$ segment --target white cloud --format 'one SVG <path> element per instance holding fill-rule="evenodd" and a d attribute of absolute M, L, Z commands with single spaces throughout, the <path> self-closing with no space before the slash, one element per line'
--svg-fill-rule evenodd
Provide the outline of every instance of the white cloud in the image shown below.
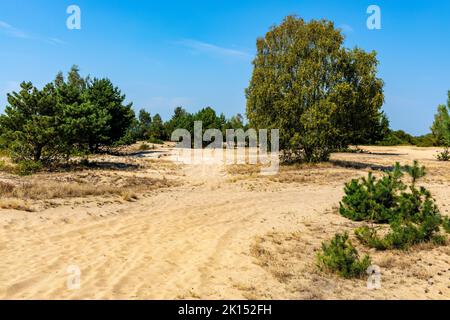
<path fill-rule="evenodd" d="M 24 39 L 29 38 L 29 35 L 22 31 L 18 29 L 3 21 L 0 21 L 0 30 L 4 33 L 12 37 L 18 38 L 22 38 Z"/>
<path fill-rule="evenodd" d="M 63 45 L 67 44 L 66 42 L 60 39 L 56 38 L 48 38 L 46 39 L 48 43 L 53 44 L 59 45 Z"/>
<path fill-rule="evenodd" d="M 30 35 L 24 31 L 21 30 L 15 27 L 4 21 L 0 21 L 0 32 L 8 36 L 16 38 L 34 40 L 45 42 L 50 44 L 59 45 L 63 45 L 67 43 L 57 38 L 51 37 L 38 37 Z"/>
<path fill-rule="evenodd" d="M 338 28 L 342 30 L 345 33 L 351 33 L 355 30 L 350 25 L 346 24 L 340 24 Z"/>
<path fill-rule="evenodd" d="M 242 51 L 234 49 L 226 48 L 222 47 L 212 44 L 191 39 L 184 39 L 176 42 L 176 43 L 190 49 L 193 53 L 201 53 L 213 55 L 218 56 L 238 58 L 244 58 L 246 59 L 252 57 L 249 53 Z"/>

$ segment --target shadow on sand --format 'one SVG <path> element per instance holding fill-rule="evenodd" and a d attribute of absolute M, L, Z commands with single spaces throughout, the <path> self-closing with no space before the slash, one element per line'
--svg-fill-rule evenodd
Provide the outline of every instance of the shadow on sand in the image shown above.
<path fill-rule="evenodd" d="M 368 169 L 376 171 L 381 171 L 386 172 L 391 171 L 395 168 L 392 166 L 387 166 L 368 163 L 359 162 L 355 161 L 337 160 L 330 160 L 330 164 L 331 163 L 336 166 L 345 168 L 362 169 Z"/>

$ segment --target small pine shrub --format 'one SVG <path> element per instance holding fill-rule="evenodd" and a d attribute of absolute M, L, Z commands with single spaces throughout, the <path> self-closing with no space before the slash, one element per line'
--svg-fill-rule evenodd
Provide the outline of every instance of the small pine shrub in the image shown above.
<path fill-rule="evenodd" d="M 370 221 L 378 223 L 386 223 L 390 221 L 395 214 L 395 205 L 398 200 L 398 193 L 406 188 L 401 179 L 403 174 L 399 164 L 397 163 L 393 171 L 385 175 L 382 179 L 378 180 L 370 172 L 367 178 L 355 179 L 345 185 L 345 195 L 340 204 L 340 213 L 341 215 L 354 221 Z"/>
<path fill-rule="evenodd" d="M 397 162 L 393 171 L 385 175 L 382 179 L 376 180 L 370 172 L 367 179 L 353 180 L 344 187 L 345 195 L 340 204 L 340 214 L 343 216 L 355 221 L 365 221 L 377 223 L 392 223 L 400 220 L 411 221 L 415 223 L 420 223 L 426 217 L 430 215 L 439 215 L 439 211 L 429 191 L 425 187 L 416 188 L 416 181 L 426 174 L 424 167 L 420 167 L 416 161 L 413 166 L 406 166 L 402 169 Z M 412 183 L 410 186 L 405 185 L 401 180 L 404 171 L 411 177 Z"/>
<path fill-rule="evenodd" d="M 448 147 L 446 147 L 442 152 L 438 153 L 436 157 L 438 161 L 450 161 L 450 152 Z"/>
<path fill-rule="evenodd" d="M 351 278 L 360 277 L 365 274 L 367 269 L 371 264 L 371 258 L 366 254 L 361 260 L 357 251 L 352 244 L 347 233 L 343 234 L 336 234 L 334 238 L 328 243 L 323 243 L 321 252 L 318 253 L 317 258 L 317 264 L 320 269 L 336 273 L 345 278 Z"/>
<path fill-rule="evenodd" d="M 379 250 L 388 250 L 397 249 L 406 250 L 413 246 L 421 243 L 432 242 L 438 245 L 443 245 L 446 241 L 446 239 L 438 233 L 440 228 L 441 220 L 439 216 L 429 216 L 421 224 L 415 224 L 409 221 L 403 222 L 395 222 L 390 225 L 391 231 L 383 237 L 379 237 L 375 228 L 366 226 L 356 229 L 355 233 L 359 241 L 369 247 Z"/>
<path fill-rule="evenodd" d="M 354 230 L 358 240 L 369 247 L 379 250 L 398 249 L 407 249 L 413 245 L 430 241 L 439 244 L 445 243 L 445 238 L 439 234 L 440 226 L 443 222 L 438 208 L 430 192 L 424 187 L 416 188 L 416 182 L 426 175 L 426 169 L 415 160 L 413 166 L 406 166 L 402 168 L 397 163 L 394 170 L 378 181 L 370 173 L 367 179 L 355 180 L 345 186 L 345 195 L 341 203 L 340 210 L 341 215 L 356 221 L 363 221 L 375 223 L 389 223 L 390 231 L 382 237 L 378 236 L 377 228 L 365 226 Z M 412 178 L 409 186 L 401 181 L 404 171 Z"/>

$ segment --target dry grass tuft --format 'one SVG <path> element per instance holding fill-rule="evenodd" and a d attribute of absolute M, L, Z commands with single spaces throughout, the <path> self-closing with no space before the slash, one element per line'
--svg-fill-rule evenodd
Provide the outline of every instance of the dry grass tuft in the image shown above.
<path fill-rule="evenodd" d="M 0 182 L 0 198 L 14 198 L 36 200 L 62 199 L 71 198 L 79 198 L 92 196 L 118 195 L 125 198 L 136 199 L 136 193 L 146 192 L 162 188 L 167 188 L 175 185 L 175 183 L 166 179 L 162 179 L 135 177 L 115 177 L 112 175 L 107 177 L 95 176 L 89 176 L 53 177 L 53 179 L 42 176 L 42 179 L 36 178 L 19 180 L 19 183 L 14 184 L 7 182 Z"/>
<path fill-rule="evenodd" d="M 22 211 L 30 212 L 34 212 L 34 210 L 27 202 L 17 199 L 0 199 L 0 208 L 2 209 L 6 209 Z"/>

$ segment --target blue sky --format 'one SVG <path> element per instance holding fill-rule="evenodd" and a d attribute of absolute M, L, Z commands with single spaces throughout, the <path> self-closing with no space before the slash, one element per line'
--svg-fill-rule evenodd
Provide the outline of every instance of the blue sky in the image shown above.
<path fill-rule="evenodd" d="M 386 101 L 384 107 L 394 129 L 403 129 L 414 134 L 428 133 L 438 104 L 444 103 L 450 86 L 450 0 L 370 0 L 337 1 L 325 0 L 221 0 L 197 1 L 79 0 L 0 0 L 0 111 L 6 104 L 6 93 L 16 89 L 21 81 L 30 80 L 39 87 L 52 80 L 58 71 L 67 71 L 73 63 L 79 65 L 83 74 L 109 78 L 122 89 L 136 109 L 145 108 L 153 114 L 160 113 L 166 120 L 172 113 L 175 106 L 182 105 L 192 112 L 209 105 L 228 116 L 245 112 L 245 91 L 252 73 L 251 59 L 254 55 L 256 38 L 265 34 L 272 25 L 280 23 L 285 15 L 296 14 L 306 19 L 328 18 L 345 32 L 347 47 L 359 46 L 367 50 L 377 50 L 380 63 L 379 74 L 385 82 Z M 82 30 L 70 30 L 66 28 L 67 6 L 77 4 L 82 11 Z M 367 30 L 367 6 L 377 4 L 382 11 L 382 30 Z"/>

